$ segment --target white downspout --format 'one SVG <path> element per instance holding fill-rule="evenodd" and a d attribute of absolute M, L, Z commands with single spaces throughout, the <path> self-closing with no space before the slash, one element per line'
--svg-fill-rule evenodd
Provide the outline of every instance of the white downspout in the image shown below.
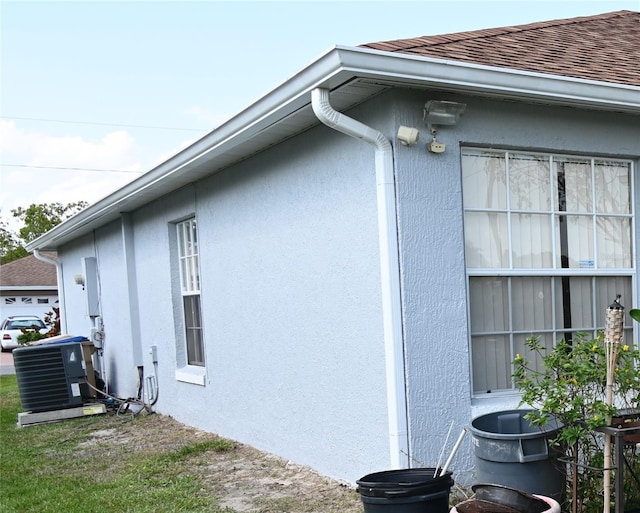
<path fill-rule="evenodd" d="M 333 109 L 329 101 L 329 90 L 316 87 L 311 94 L 313 110 L 320 121 L 331 128 L 375 146 L 375 162 L 377 191 L 383 320 L 385 351 L 390 455 L 392 469 L 409 468 L 409 456 L 404 355 L 400 290 L 400 271 L 398 253 L 398 239 L 396 221 L 396 206 L 392 148 L 391 143 L 382 133 Z"/>
<path fill-rule="evenodd" d="M 60 315 L 60 328 L 61 334 L 67 334 L 65 309 L 64 290 L 62 266 L 61 262 L 44 256 L 45 255 L 40 254 L 38 248 L 33 251 L 35 258 L 43 262 L 51 264 L 56 267 L 57 277 L 57 284 Z"/>

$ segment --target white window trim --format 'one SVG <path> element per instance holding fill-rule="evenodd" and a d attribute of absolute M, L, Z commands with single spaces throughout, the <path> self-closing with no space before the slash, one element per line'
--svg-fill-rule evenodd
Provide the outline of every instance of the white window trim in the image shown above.
<path fill-rule="evenodd" d="M 175 376 L 176 381 L 188 383 L 203 386 L 205 386 L 206 382 L 206 371 L 205 367 L 195 366 L 189 366 L 191 365 L 176 369 Z"/>

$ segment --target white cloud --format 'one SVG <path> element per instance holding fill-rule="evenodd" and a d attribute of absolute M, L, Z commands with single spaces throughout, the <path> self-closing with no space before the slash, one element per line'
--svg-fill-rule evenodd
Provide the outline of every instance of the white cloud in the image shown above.
<path fill-rule="evenodd" d="M 0 138 L 3 142 L 0 152 L 3 164 L 10 163 L 16 163 L 35 166 L 80 167 L 90 167 L 104 169 L 110 167 L 117 167 L 127 171 L 137 171 L 139 166 L 131 163 L 134 140 L 132 136 L 125 131 L 117 131 L 108 133 L 95 141 L 87 140 L 79 136 L 53 136 L 45 133 L 25 131 L 17 127 L 14 121 L 0 121 Z"/>
<path fill-rule="evenodd" d="M 100 135 L 94 140 L 78 136 L 57 136 L 39 132 L 24 130 L 16 126 L 15 122 L 0 120 L 0 165 L 0 203 L 3 219 L 9 218 L 11 209 L 36 203 L 60 202 L 65 203 L 83 200 L 93 203 L 139 176 L 141 166 L 136 156 L 137 150 L 134 138 L 125 131 L 116 131 Z M 125 172 L 102 172 L 89 170 L 116 170 Z"/>

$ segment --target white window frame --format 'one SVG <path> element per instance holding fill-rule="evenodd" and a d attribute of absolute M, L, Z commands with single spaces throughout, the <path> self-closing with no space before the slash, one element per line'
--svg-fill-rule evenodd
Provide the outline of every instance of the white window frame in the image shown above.
<path fill-rule="evenodd" d="M 197 231 L 197 223 L 195 217 L 176 223 L 177 245 L 177 250 L 180 280 L 182 318 L 184 325 L 184 339 L 186 355 L 187 368 L 205 368 L 204 336 L 202 324 L 200 284 L 199 249 Z M 187 377 L 192 375 L 188 372 L 180 371 L 176 374 L 184 377 L 179 380 L 200 383 L 203 377 L 199 372 L 195 380 Z M 196 309 L 186 308 L 190 303 L 194 304 Z"/>
<path fill-rule="evenodd" d="M 556 315 L 558 307 L 554 293 L 564 276 L 568 281 L 574 278 L 591 278 L 591 318 L 593 322 L 590 331 L 593 336 L 604 327 L 598 320 L 603 319 L 605 311 L 600 312 L 604 292 L 597 291 L 597 283 L 599 279 L 611 282 L 630 284 L 625 286 L 628 297 L 623 298 L 623 304 L 630 309 L 634 303 L 633 295 L 636 287 L 635 215 L 634 164 L 632 160 L 566 154 L 531 152 L 467 147 L 462 149 L 463 156 L 475 153 L 505 158 L 506 175 L 505 182 L 507 204 L 500 208 L 484 208 L 464 206 L 466 231 L 466 215 L 470 212 L 507 214 L 507 241 L 500 240 L 507 243 L 508 263 L 502 267 L 479 268 L 469 267 L 470 254 L 465 235 L 465 250 L 467 254 L 467 289 L 469 293 L 469 344 L 471 356 L 470 367 L 475 397 L 491 396 L 516 393 L 513 385 L 495 390 L 476 389 L 476 364 L 474 354 L 474 338 L 478 340 L 491 333 L 474 332 L 472 317 L 474 306 L 472 302 L 472 281 L 476 278 L 492 278 L 506 286 L 506 301 L 508 329 L 502 332 L 494 331 L 496 337 L 508 337 L 509 354 L 496 358 L 496 372 L 510 372 L 506 379 L 510 383 L 511 364 L 517 351 L 514 341 L 517 335 L 520 339 L 528 333 L 513 331 L 514 305 L 512 295 L 514 279 L 539 277 L 550 281 L 552 325 L 538 327 L 529 334 L 547 336 L 554 344 L 568 333 L 588 330 L 567 329 L 560 325 Z M 593 192 L 592 216 L 595 220 L 600 215 L 629 219 L 631 241 L 629 267 L 599 267 L 598 262 L 581 262 L 572 268 L 563 267 L 557 262 L 560 251 L 557 242 L 559 235 L 556 220 L 563 215 L 567 219 L 572 213 L 558 209 L 553 194 L 557 193 L 555 182 L 554 162 L 558 160 L 574 159 L 591 162 L 591 190 L 595 191 L 597 177 L 595 173 L 597 163 L 618 163 L 629 168 L 629 212 L 621 214 L 596 213 L 595 192 Z M 552 207 L 542 212 L 512 209 L 509 203 L 509 157 L 514 154 L 548 158 Z M 519 268 L 514 265 L 511 218 L 514 212 L 541 214 L 549 217 L 550 221 L 552 254 L 551 265 L 547 267 Z M 634 340 L 635 334 L 632 325 L 625 325 L 626 340 Z M 597 238 L 595 231 L 596 222 L 593 222 L 593 253 L 598 256 Z M 610 301 L 616 297 L 611 291 L 607 291 Z M 489 362 L 491 357 L 479 361 Z M 463 181 L 466 172 L 462 169 Z"/>

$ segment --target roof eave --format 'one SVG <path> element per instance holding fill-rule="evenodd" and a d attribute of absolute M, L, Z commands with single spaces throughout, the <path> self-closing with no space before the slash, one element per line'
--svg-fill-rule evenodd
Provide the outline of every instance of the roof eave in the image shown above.
<path fill-rule="evenodd" d="M 344 69 L 363 77 L 373 74 L 373 77 L 394 79 L 399 84 L 414 84 L 429 87 L 446 86 L 450 89 L 465 92 L 483 93 L 502 97 L 551 102 L 568 106 L 636 113 L 640 113 L 640 102 L 639 97 L 640 87 L 555 75 L 449 60 L 364 49 L 342 48 L 336 48 L 345 52 L 343 62 Z"/>
<path fill-rule="evenodd" d="M 336 89 L 357 78 L 383 82 L 389 86 L 405 86 L 431 88 L 445 88 L 449 90 L 497 97 L 549 103 L 591 109 L 617 111 L 635 114 L 640 113 L 640 87 L 593 81 L 467 63 L 358 48 L 338 46 L 330 50 L 275 89 L 199 140 L 173 157 L 49 231 L 26 246 L 27 250 L 55 250 L 66 243 L 120 217 L 120 213 L 130 211 L 194 180 L 190 175 L 204 165 L 213 167 L 216 158 L 248 141 L 277 122 L 309 106 L 311 91 L 317 87 Z"/>

